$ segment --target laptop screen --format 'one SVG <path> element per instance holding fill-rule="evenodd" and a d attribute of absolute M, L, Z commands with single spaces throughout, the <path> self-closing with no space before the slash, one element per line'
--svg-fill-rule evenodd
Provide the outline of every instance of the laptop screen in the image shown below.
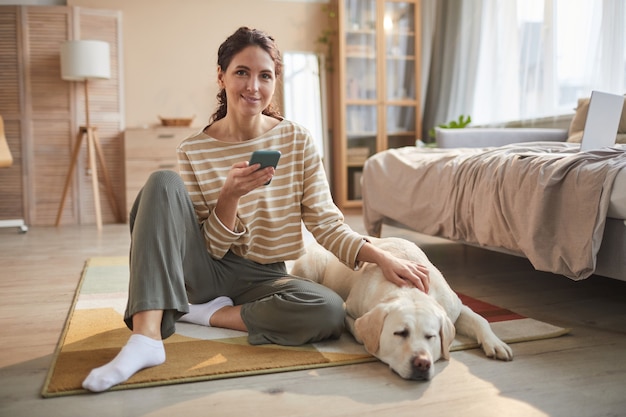
<path fill-rule="evenodd" d="M 606 147 L 610 147 L 615 144 L 618 127 L 624 102 L 624 96 L 597 91 L 592 91 L 588 112 L 581 142 L 581 151 L 591 150 Z"/>

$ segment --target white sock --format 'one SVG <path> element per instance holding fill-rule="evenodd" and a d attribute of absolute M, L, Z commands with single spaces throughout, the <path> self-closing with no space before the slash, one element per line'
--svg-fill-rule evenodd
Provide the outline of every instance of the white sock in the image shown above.
<path fill-rule="evenodd" d="M 210 318 L 214 313 L 224 307 L 234 305 L 233 301 L 228 297 L 224 296 L 221 296 L 203 304 L 190 304 L 189 306 L 190 312 L 182 316 L 178 321 L 186 322 L 210 327 Z"/>
<path fill-rule="evenodd" d="M 145 368 L 159 365 L 165 362 L 165 349 L 162 341 L 153 339 L 139 334 L 132 334 L 127 343 L 113 360 L 107 364 L 101 367 L 93 369 L 83 382 L 82 386 L 86 389 L 95 392 L 101 392 L 107 390 L 113 386 L 123 382 L 139 371 Z"/>

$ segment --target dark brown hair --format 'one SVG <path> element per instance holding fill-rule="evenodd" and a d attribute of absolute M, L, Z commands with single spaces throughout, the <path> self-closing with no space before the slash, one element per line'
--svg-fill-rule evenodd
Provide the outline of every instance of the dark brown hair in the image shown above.
<path fill-rule="evenodd" d="M 280 52 L 276 45 L 274 38 L 270 36 L 262 31 L 245 27 L 240 27 L 237 31 L 226 39 L 220 46 L 218 50 L 218 58 L 217 62 L 222 71 L 226 71 L 234 56 L 249 46 L 259 46 L 269 54 L 273 61 L 275 66 L 275 74 L 278 81 L 282 73 L 283 64 Z M 218 104 L 217 109 L 211 117 L 209 121 L 210 124 L 225 117 L 227 112 L 227 99 L 225 90 L 223 87 L 216 96 Z M 281 115 L 274 107 L 272 102 L 267 108 L 263 110 L 263 114 L 280 119 Z"/>

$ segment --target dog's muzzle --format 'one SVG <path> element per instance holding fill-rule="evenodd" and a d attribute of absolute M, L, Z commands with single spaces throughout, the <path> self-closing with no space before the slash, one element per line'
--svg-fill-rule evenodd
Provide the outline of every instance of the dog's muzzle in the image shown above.
<path fill-rule="evenodd" d="M 433 366 L 432 362 L 425 353 L 420 353 L 413 358 L 412 363 L 412 371 L 410 379 L 415 380 L 430 380 L 431 376 L 431 367 Z"/>

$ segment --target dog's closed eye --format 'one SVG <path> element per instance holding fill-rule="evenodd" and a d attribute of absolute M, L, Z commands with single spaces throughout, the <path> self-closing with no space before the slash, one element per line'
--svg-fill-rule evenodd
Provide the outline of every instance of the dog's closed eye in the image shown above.
<path fill-rule="evenodd" d="M 427 340 L 430 340 L 437 337 L 437 335 L 431 334 L 426 334 L 425 337 Z"/>
<path fill-rule="evenodd" d="M 407 338 L 409 335 L 409 330 L 407 329 L 402 329 L 404 330 L 394 332 L 394 335 L 397 336 L 404 338 Z"/>

